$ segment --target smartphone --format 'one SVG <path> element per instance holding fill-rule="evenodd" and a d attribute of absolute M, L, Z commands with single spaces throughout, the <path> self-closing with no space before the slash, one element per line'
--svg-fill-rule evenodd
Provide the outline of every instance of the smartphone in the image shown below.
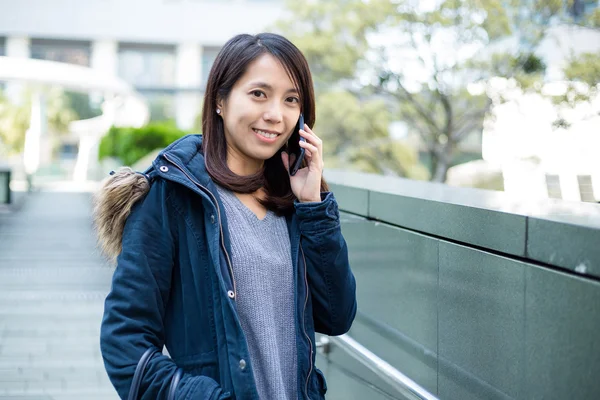
<path fill-rule="evenodd" d="M 287 146 L 287 150 L 289 157 L 289 172 L 291 176 L 295 175 L 298 170 L 301 166 L 302 162 L 304 158 L 305 150 L 304 148 L 300 147 L 299 143 L 300 141 L 307 142 L 304 138 L 299 135 L 299 130 L 304 128 L 304 118 L 302 112 L 299 117 L 298 123 L 288 142 Z"/>

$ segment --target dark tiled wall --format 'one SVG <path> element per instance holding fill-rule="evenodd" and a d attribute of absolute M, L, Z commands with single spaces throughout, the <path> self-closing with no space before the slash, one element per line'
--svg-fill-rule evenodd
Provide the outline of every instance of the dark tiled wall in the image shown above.
<path fill-rule="evenodd" d="M 600 284 L 597 280 L 564 273 L 523 259 L 497 253 L 359 217 L 344 215 L 343 230 L 349 246 L 352 266 L 358 285 L 359 315 L 350 333 L 358 341 L 441 399 L 600 399 Z M 400 207 L 396 212 L 410 214 L 406 208 Z M 358 198 L 356 207 L 362 207 Z"/>

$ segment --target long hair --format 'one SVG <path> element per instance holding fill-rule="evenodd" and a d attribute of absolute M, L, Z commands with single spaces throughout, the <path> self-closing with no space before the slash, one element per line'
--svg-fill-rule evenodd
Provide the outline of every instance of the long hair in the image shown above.
<path fill-rule="evenodd" d="M 313 83 L 308 63 L 299 49 L 283 36 L 270 33 L 262 33 L 255 36 L 246 34 L 237 35 L 228 41 L 219 52 L 209 74 L 204 99 L 202 117 L 203 144 L 202 148 L 208 173 L 215 182 L 232 191 L 239 193 L 252 193 L 263 187 L 267 197 L 259 200 L 266 208 L 282 215 L 292 211 L 295 198 L 290 186 L 289 177 L 281 159 L 281 152 L 285 150 L 285 146 L 278 150 L 274 156 L 265 161 L 263 168 L 254 175 L 240 176 L 233 173 L 227 165 L 227 146 L 222 117 L 215 113 L 218 100 L 226 100 L 235 84 L 245 73 L 249 64 L 264 54 L 271 54 L 281 63 L 299 92 L 305 123 L 312 128 L 315 122 L 315 105 Z M 322 176 L 321 191 L 328 191 L 328 186 Z"/>

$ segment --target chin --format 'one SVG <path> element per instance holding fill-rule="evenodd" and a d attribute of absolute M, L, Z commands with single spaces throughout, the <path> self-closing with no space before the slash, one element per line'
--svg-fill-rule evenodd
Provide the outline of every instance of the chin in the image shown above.
<path fill-rule="evenodd" d="M 254 155 L 254 158 L 257 159 L 264 161 L 265 161 L 271 158 L 277 154 L 277 151 L 273 152 L 260 152 Z"/>
<path fill-rule="evenodd" d="M 253 146 L 251 147 L 247 147 L 242 150 L 242 154 L 248 159 L 260 161 L 265 161 L 272 157 L 274 153 L 271 149 L 259 148 Z"/>

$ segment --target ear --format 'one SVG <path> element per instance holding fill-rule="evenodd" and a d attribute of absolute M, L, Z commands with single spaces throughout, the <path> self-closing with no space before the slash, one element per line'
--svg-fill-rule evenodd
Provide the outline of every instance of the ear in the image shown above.
<path fill-rule="evenodd" d="M 216 102 L 216 107 L 222 110 L 225 103 L 224 99 L 220 98 L 222 97 L 217 97 Z"/>

